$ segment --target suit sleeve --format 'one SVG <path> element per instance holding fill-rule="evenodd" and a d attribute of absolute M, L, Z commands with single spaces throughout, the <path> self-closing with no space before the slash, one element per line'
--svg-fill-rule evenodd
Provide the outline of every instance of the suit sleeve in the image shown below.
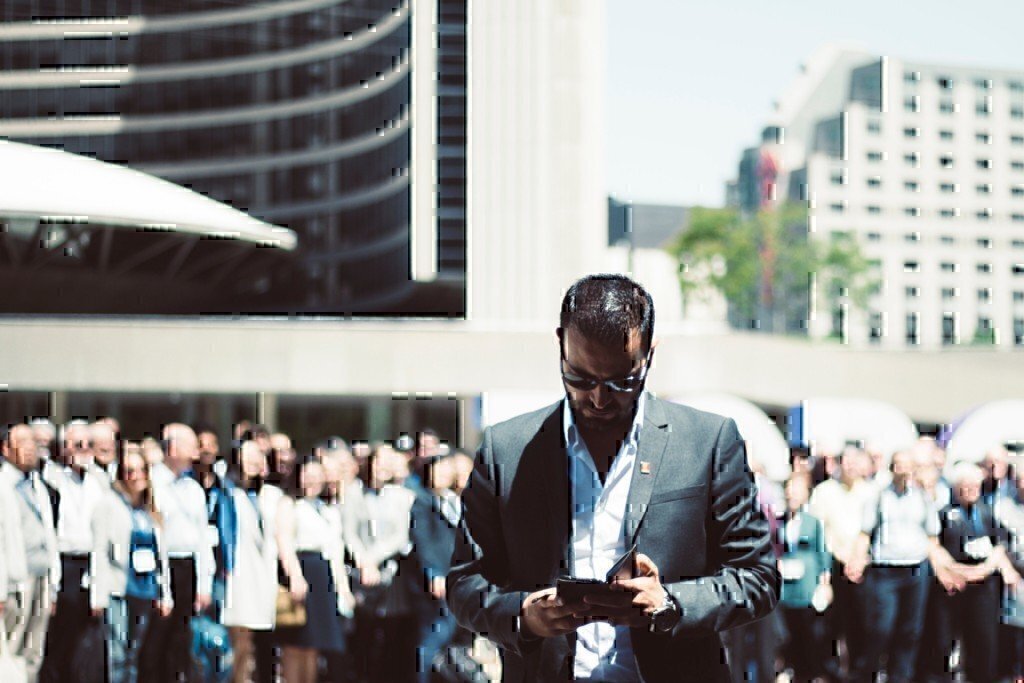
<path fill-rule="evenodd" d="M 700 636 L 722 631 L 754 621 L 767 615 L 774 609 L 779 599 L 781 582 L 772 551 L 767 521 L 759 505 L 752 475 L 747 466 L 745 447 L 732 419 L 725 422 L 719 432 L 712 453 L 709 508 L 706 524 L 709 567 L 717 567 L 714 575 L 666 584 L 666 588 L 681 608 L 681 618 L 672 635 Z"/>
<path fill-rule="evenodd" d="M 8 555 L 14 551 L 13 544 L 7 533 L 7 528 L 13 521 L 10 504 L 13 500 L 14 491 L 12 486 L 9 490 L 4 482 L 0 481 L 0 507 L 5 508 L 0 511 L 0 545 L 0 602 L 5 601 L 8 595 Z"/>
<path fill-rule="evenodd" d="M 482 634 L 503 648 L 520 655 L 541 641 L 522 638 L 518 625 L 522 605 L 528 592 L 509 590 L 509 553 L 502 531 L 500 516 L 498 471 L 493 459 L 490 430 L 486 429 L 468 487 L 463 494 L 463 514 L 452 558 L 452 567 L 447 576 L 446 594 L 449 607 L 460 625 L 475 633 Z"/>

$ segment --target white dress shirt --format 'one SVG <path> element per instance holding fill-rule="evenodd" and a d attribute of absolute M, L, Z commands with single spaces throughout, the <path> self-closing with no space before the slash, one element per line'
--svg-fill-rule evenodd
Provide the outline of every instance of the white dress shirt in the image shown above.
<path fill-rule="evenodd" d="M 154 488 L 156 506 L 162 516 L 163 541 L 168 554 L 172 559 L 189 557 L 194 559 L 197 581 L 197 592 L 201 595 L 210 595 L 215 567 L 213 551 L 213 538 L 209 529 L 205 492 L 197 481 L 183 473 L 177 477 L 163 464 L 153 465 L 151 477 Z"/>
<path fill-rule="evenodd" d="M 61 466 L 49 461 L 44 470 L 44 478 L 60 495 L 57 529 L 58 548 L 60 553 L 89 554 L 93 548 L 92 518 L 95 510 L 110 489 L 99 473 L 91 469 L 86 469 L 81 477 L 72 468 Z"/>
<path fill-rule="evenodd" d="M 638 439 L 644 416 L 645 394 L 641 394 L 633 423 L 602 484 L 592 457 L 577 430 L 568 400 L 563 403 L 563 426 L 568 455 L 569 480 L 572 492 L 571 573 L 578 578 L 604 578 L 616 559 L 625 552 L 624 518 L 638 447 Z M 575 680 L 599 680 L 611 683 L 640 681 L 628 626 L 616 627 L 606 622 L 595 622 L 578 628 L 574 665 Z"/>

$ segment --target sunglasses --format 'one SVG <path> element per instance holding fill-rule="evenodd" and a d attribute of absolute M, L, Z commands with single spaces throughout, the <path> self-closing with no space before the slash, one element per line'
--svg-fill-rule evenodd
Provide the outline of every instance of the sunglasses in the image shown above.
<path fill-rule="evenodd" d="M 564 382 L 572 388 L 583 391 L 591 391 L 599 385 L 604 385 L 609 391 L 617 393 L 631 393 L 640 389 L 644 384 L 653 356 L 653 347 L 648 352 L 642 369 L 637 373 L 620 379 L 598 380 L 586 377 L 561 369 L 561 375 Z M 560 362 L 572 369 L 565 357 L 563 348 Z"/>

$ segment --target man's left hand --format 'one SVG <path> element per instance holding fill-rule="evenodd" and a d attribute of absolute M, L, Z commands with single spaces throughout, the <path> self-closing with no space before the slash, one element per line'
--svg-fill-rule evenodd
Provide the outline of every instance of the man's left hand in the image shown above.
<path fill-rule="evenodd" d="M 587 596 L 584 601 L 593 607 L 593 616 L 588 620 L 599 621 L 606 621 L 616 626 L 645 627 L 650 624 L 650 614 L 664 603 L 667 592 L 661 583 L 658 568 L 649 557 L 639 553 L 636 558 L 637 578 L 613 582 L 611 594 Z"/>

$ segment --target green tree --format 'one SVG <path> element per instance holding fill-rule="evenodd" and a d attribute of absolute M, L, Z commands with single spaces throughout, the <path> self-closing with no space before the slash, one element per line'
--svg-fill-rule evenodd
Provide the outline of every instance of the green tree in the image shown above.
<path fill-rule="evenodd" d="M 721 291 L 729 303 L 731 320 L 734 324 L 778 332 L 801 331 L 809 313 L 811 289 L 815 282 L 830 310 L 842 299 L 859 309 L 865 309 L 874 283 L 869 276 L 869 265 L 852 236 L 844 235 L 826 242 L 811 237 L 808 230 L 808 214 L 805 204 L 785 203 L 772 210 L 763 210 L 752 216 L 742 217 L 735 210 L 697 207 L 690 212 L 689 222 L 669 249 L 681 263 L 680 282 L 685 299 L 702 286 L 710 285 Z M 708 267 L 717 262 L 723 267 Z"/>

